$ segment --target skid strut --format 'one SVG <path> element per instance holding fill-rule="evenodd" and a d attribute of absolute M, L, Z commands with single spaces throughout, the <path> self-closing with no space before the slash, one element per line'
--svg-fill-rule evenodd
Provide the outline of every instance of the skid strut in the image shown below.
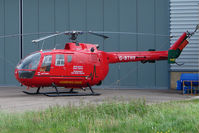
<path fill-rule="evenodd" d="M 51 84 L 53 85 L 51 86 L 55 88 L 55 91 L 53 92 L 40 92 L 40 87 L 38 87 L 37 91 L 33 93 L 32 92 L 22 91 L 26 94 L 31 95 L 41 95 L 39 94 L 51 97 L 67 96 L 97 96 L 101 94 L 99 93 L 95 93 L 90 85 L 91 84 L 87 84 L 91 92 L 92 93 L 80 93 L 76 91 L 74 91 L 72 87 L 70 90 L 71 91 L 63 92 L 61 90 L 61 92 L 58 90 L 56 85 L 55 84 Z"/>

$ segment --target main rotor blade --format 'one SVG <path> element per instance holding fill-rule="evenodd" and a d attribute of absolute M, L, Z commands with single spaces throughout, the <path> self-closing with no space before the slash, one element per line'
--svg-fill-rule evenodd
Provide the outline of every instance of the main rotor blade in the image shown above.
<path fill-rule="evenodd" d="M 168 36 L 169 38 L 170 35 L 159 34 L 149 33 L 145 33 L 131 32 L 119 32 L 105 31 L 92 31 L 93 33 L 100 34 L 119 34 L 132 35 L 145 35 L 158 36 Z"/>
<path fill-rule="evenodd" d="M 19 33 L 14 34 L 2 35 L 0 35 L 0 38 L 4 38 L 13 37 L 24 36 L 35 35 L 48 34 L 53 34 L 56 32 L 36 32 L 34 33 L 29 33 L 17 34 Z"/>
<path fill-rule="evenodd" d="M 102 34 L 97 33 L 92 31 L 88 31 L 89 34 L 91 34 L 101 37 L 105 39 L 109 38 L 109 37 Z"/>
<path fill-rule="evenodd" d="M 63 32 L 62 32 L 50 35 L 43 37 L 40 38 L 35 40 L 32 40 L 32 43 L 37 43 L 43 40 L 53 37 L 63 34 L 67 33 L 65 32 L 67 31 Z"/>

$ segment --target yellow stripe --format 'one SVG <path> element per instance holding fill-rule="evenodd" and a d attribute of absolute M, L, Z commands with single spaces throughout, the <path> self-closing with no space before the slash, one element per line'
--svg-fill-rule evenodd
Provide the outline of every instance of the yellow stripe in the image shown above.
<path fill-rule="evenodd" d="M 82 81 L 59 81 L 59 83 L 64 84 L 82 84 Z"/>

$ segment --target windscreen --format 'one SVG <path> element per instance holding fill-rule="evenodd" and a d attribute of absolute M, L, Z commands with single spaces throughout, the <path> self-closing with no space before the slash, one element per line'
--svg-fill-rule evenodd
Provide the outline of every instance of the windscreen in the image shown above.
<path fill-rule="evenodd" d="M 38 67 L 41 55 L 40 53 L 36 53 L 32 54 L 28 56 L 20 62 L 18 66 L 17 65 L 17 69 L 32 69 L 33 70 L 38 68 L 36 67 Z"/>

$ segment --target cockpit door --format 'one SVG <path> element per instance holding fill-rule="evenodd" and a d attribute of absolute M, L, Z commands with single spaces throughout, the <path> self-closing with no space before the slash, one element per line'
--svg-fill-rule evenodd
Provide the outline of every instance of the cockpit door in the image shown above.
<path fill-rule="evenodd" d="M 52 55 L 44 55 L 41 66 L 40 65 L 39 71 L 41 75 L 46 74 L 44 75 L 49 74 L 50 74 L 52 63 Z"/>
<path fill-rule="evenodd" d="M 53 61 L 51 69 L 53 69 L 51 71 L 51 75 L 58 77 L 61 77 L 66 76 L 67 71 L 66 66 L 66 55 L 64 54 L 54 54 L 53 57 Z"/>

